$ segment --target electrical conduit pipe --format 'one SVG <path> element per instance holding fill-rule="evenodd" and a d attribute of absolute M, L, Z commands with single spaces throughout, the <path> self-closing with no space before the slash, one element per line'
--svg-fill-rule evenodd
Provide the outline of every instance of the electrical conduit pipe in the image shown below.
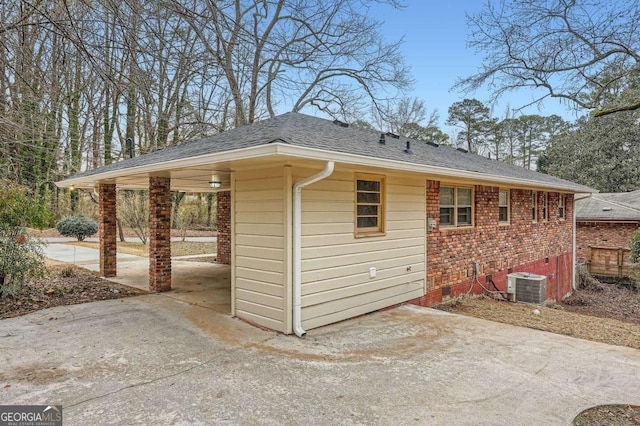
<path fill-rule="evenodd" d="M 293 220 L 292 229 L 293 247 L 292 260 L 293 278 L 292 282 L 293 310 L 293 330 L 296 336 L 303 337 L 306 335 L 306 331 L 302 328 L 301 309 L 301 262 L 302 258 L 301 253 L 302 224 L 301 217 L 301 201 L 302 189 L 307 186 L 323 179 L 331 175 L 334 169 L 334 161 L 329 161 L 321 172 L 306 178 L 294 184 L 292 198 L 292 222 Z"/>

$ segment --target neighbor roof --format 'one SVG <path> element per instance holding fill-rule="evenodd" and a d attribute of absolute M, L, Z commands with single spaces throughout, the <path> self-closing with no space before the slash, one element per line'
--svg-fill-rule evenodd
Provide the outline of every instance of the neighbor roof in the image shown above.
<path fill-rule="evenodd" d="M 640 221 L 640 190 L 626 193 L 603 193 L 595 194 L 585 198 L 576 200 L 576 220 L 581 221 Z"/>
<path fill-rule="evenodd" d="M 322 153 L 342 154 L 339 161 L 351 164 L 366 164 L 366 159 L 373 159 L 391 169 L 403 169 L 441 174 L 453 171 L 489 181 L 515 181 L 573 192 L 598 192 L 591 188 L 555 177 L 444 146 L 435 146 L 403 137 L 395 138 L 387 134 L 384 144 L 380 143 L 380 132 L 298 113 L 291 112 L 211 136 L 108 165 L 70 177 L 60 182 L 60 186 L 69 186 L 82 182 L 95 181 L 150 169 L 159 170 L 169 170 L 187 160 L 197 158 L 203 161 L 214 161 L 222 154 L 237 152 L 239 159 L 254 148 L 276 145 L 283 147 L 280 151 L 285 152 L 287 147 L 296 147 L 301 155 L 312 154 L 314 159 L 322 159 Z M 270 151 L 262 149 L 260 155 L 275 155 Z M 407 141 L 411 146 L 411 153 L 406 152 Z"/>

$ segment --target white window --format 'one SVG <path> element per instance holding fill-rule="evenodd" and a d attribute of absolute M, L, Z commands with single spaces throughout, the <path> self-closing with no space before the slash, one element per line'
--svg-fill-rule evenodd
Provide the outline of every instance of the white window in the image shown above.
<path fill-rule="evenodd" d="M 472 188 L 466 187 L 456 187 L 440 186 L 440 226 L 445 227 L 461 227 L 473 225 L 473 199 Z"/>
<path fill-rule="evenodd" d="M 565 195 L 563 194 L 559 194 L 558 216 L 560 220 L 561 219 L 565 219 Z"/>
<path fill-rule="evenodd" d="M 509 190 L 499 190 L 499 224 L 508 224 L 510 219 L 509 213 L 510 195 Z"/>
<path fill-rule="evenodd" d="M 537 195 L 535 191 L 532 191 L 531 196 L 531 203 L 532 221 L 535 222 L 537 221 L 538 217 Z"/>
<path fill-rule="evenodd" d="M 356 180 L 356 236 L 378 235 L 384 232 L 384 177 L 368 175 L 357 175 Z"/>

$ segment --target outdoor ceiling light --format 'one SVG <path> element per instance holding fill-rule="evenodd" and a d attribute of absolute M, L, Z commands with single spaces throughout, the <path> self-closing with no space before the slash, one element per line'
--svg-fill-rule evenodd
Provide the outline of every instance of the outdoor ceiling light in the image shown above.
<path fill-rule="evenodd" d="M 218 180 L 213 180 L 209 181 L 209 186 L 213 189 L 218 189 L 222 186 L 222 182 Z"/>

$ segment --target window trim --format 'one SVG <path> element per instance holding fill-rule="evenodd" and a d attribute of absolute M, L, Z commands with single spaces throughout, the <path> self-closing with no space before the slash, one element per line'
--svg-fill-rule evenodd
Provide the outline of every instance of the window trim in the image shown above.
<path fill-rule="evenodd" d="M 446 184 L 440 184 L 440 191 L 444 188 L 450 188 L 454 189 L 453 198 L 454 202 L 453 206 L 447 205 L 448 208 L 453 207 L 453 224 L 443 224 L 440 221 L 440 228 L 445 229 L 458 229 L 471 228 L 475 226 L 475 187 L 473 186 Z M 458 189 L 469 189 L 471 197 L 469 206 L 465 205 L 463 208 L 470 207 L 471 210 L 470 215 L 470 223 L 461 225 L 458 224 L 458 209 L 461 208 L 458 203 Z M 438 199 L 439 203 L 439 218 L 440 216 L 440 209 L 443 207 L 440 204 L 440 195 Z"/>
<path fill-rule="evenodd" d="M 380 175 L 361 173 L 356 173 L 354 177 L 354 233 L 356 238 L 362 237 L 379 236 L 385 235 L 386 229 L 386 178 L 384 175 Z M 374 181 L 380 183 L 380 198 L 379 203 L 375 204 L 371 203 L 358 203 L 358 181 Z M 377 216 L 378 220 L 378 226 L 375 228 L 358 228 L 358 218 L 366 215 L 358 215 L 358 205 L 378 205 L 378 212 Z"/>
<path fill-rule="evenodd" d="M 511 199 L 510 194 L 510 189 L 506 189 L 500 188 L 499 190 L 498 205 L 498 221 L 499 225 L 509 225 L 510 223 L 510 215 L 511 211 L 510 204 Z M 500 218 L 500 208 L 503 208 L 501 207 L 506 207 L 507 211 L 507 215 L 506 221 L 501 221 Z M 506 206 L 500 205 L 500 193 L 505 191 L 506 195 Z"/>
<path fill-rule="evenodd" d="M 561 193 L 559 193 L 558 210 L 558 219 L 562 221 L 566 220 L 566 198 L 565 194 Z"/>
<path fill-rule="evenodd" d="M 537 223 L 538 221 L 538 195 L 536 191 L 532 189 L 531 194 L 531 214 L 532 214 L 531 218 L 533 223 Z"/>

